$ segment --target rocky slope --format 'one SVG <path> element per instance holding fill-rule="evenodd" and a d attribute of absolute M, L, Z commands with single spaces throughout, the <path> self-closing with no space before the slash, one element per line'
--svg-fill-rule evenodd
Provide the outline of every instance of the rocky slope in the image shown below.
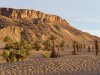
<path fill-rule="evenodd" d="M 0 41 L 1 43 L 3 39 L 7 36 L 9 36 L 12 40 L 17 41 L 18 41 L 22 38 L 29 39 L 27 40 L 33 41 L 37 39 L 38 38 L 42 40 L 44 40 L 50 36 L 51 35 L 52 35 L 56 36 L 58 41 L 64 40 L 68 42 L 75 40 L 80 41 L 78 42 L 83 42 L 94 41 L 92 40 L 97 39 L 99 40 L 100 38 L 99 38 L 95 36 L 93 36 L 88 33 L 83 32 L 74 28 L 75 27 L 70 26 L 68 22 L 58 16 L 53 15 L 45 14 L 39 11 L 29 10 L 24 9 L 20 9 L 4 8 L 0 8 Z"/>

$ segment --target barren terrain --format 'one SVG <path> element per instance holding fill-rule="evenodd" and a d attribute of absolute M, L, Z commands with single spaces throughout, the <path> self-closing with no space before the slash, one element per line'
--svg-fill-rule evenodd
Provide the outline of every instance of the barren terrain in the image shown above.
<path fill-rule="evenodd" d="M 100 37 L 95 36 L 90 34 L 86 32 L 82 32 L 82 31 L 75 28 L 70 25 L 66 20 L 61 18 L 61 17 L 54 15 L 46 14 L 42 12 L 33 10 L 23 9 L 4 8 L 0 8 L 0 48 L 3 48 L 4 48 L 7 43 L 7 41 L 5 43 L 4 39 L 8 37 L 11 40 L 8 40 L 8 42 L 12 43 L 21 42 L 23 39 L 28 41 L 28 42 L 32 43 L 32 49 L 34 44 L 34 42 L 38 41 L 42 43 L 43 42 L 47 40 L 52 36 L 56 37 L 55 42 L 55 46 L 60 46 L 60 44 L 62 41 L 67 42 L 64 44 L 68 47 L 72 46 L 75 41 L 79 43 L 79 46 L 84 46 L 89 47 L 87 46 L 93 47 L 95 40 L 100 41 Z M 51 52 L 49 51 L 45 51 L 41 50 L 39 51 L 32 50 L 31 49 L 30 54 L 27 59 L 21 62 L 12 63 L 8 63 L 3 59 L 2 54 L 3 50 L 1 49 L 0 50 L 0 75 L 100 75 L 100 53 L 97 57 L 96 55 L 94 50 L 93 50 L 90 52 L 86 49 L 81 50 L 81 52 L 77 52 L 76 55 L 72 55 L 72 50 L 74 49 L 66 48 L 65 47 L 64 51 L 59 51 L 61 57 L 55 58 L 45 58 L 44 59 L 43 54 L 48 54 L 49 56 Z M 19 49 L 20 48 L 19 46 L 21 45 L 18 45 Z"/>
<path fill-rule="evenodd" d="M 68 50 L 64 51 L 60 51 L 61 57 L 57 58 L 43 58 L 41 55 L 41 53 L 50 53 L 45 51 L 44 52 L 42 51 L 31 51 L 30 54 L 29 58 L 26 61 L 13 63 L 6 63 L 2 62 L 0 65 L 0 75 L 100 75 L 100 55 L 98 56 L 96 56 L 94 51 L 90 52 L 87 52 L 87 50 L 84 51 L 83 49 L 82 52 L 78 52 L 77 55 L 73 55 L 71 54 L 71 50 Z"/>

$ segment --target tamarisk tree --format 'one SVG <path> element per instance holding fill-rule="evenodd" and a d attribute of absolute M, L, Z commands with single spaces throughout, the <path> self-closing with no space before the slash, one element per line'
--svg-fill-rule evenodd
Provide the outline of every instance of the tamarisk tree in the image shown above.
<path fill-rule="evenodd" d="M 94 43 L 95 45 L 96 55 L 98 55 L 99 51 L 98 45 L 98 41 L 96 39 Z"/>

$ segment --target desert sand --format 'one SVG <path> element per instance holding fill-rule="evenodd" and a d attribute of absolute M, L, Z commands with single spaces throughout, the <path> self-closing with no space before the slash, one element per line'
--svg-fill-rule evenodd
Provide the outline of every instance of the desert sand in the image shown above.
<path fill-rule="evenodd" d="M 0 63 L 0 75 L 100 75 L 100 53 L 97 57 L 95 54 L 95 52 L 91 51 L 93 52 L 81 51 L 83 52 L 78 52 L 77 55 L 72 55 L 70 52 L 72 51 L 62 51 L 60 52 L 61 56 L 62 57 L 56 58 L 44 58 L 40 55 L 38 55 L 44 52 L 42 51 L 32 51 L 31 54 L 27 60 L 22 62 L 10 63 L 3 63 L 5 62 Z"/>

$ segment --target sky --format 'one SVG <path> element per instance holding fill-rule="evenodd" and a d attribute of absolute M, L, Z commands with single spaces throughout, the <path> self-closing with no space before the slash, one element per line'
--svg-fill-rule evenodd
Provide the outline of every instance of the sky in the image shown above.
<path fill-rule="evenodd" d="M 76 28 L 85 32 L 88 32 L 94 35 L 99 36 L 100 36 L 100 0 L 0 0 L 0 7 L 6 7 L 22 9 L 22 8 L 27 9 L 32 9 L 44 12 L 45 13 L 56 15 L 57 15 L 68 21 L 70 25 Z"/>

